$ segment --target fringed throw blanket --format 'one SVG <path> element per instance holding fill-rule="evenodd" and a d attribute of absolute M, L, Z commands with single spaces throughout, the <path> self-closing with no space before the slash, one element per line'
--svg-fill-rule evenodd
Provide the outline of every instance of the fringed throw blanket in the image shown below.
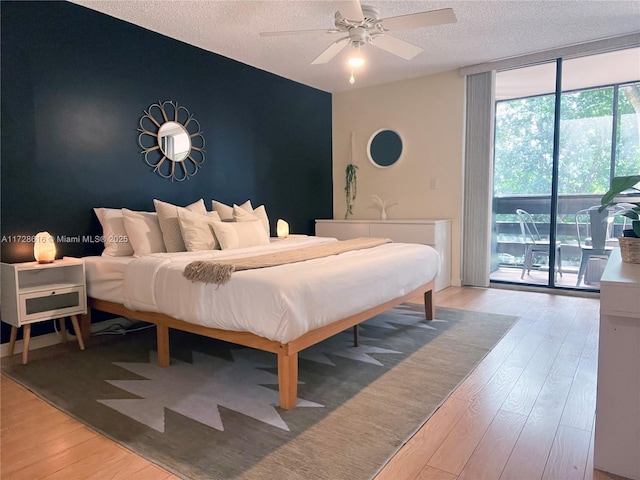
<path fill-rule="evenodd" d="M 190 280 L 221 285 L 229 281 L 233 272 L 252 269 L 264 268 L 310 260 L 338 254 L 349 251 L 370 248 L 392 242 L 386 238 L 374 238 L 362 237 L 354 239 L 326 244 L 316 245 L 250 257 L 226 260 L 194 261 L 187 265 L 183 273 L 184 277 Z"/>

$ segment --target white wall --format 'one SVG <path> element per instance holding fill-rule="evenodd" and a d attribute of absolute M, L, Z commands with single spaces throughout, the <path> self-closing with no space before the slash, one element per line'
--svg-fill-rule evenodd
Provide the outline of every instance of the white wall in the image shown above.
<path fill-rule="evenodd" d="M 460 238 L 462 207 L 462 178 L 464 126 L 464 79 L 456 71 L 333 94 L 333 176 L 334 218 L 343 219 L 346 211 L 345 189 L 345 169 L 350 157 L 350 134 L 354 137 L 353 161 L 357 166 L 357 192 L 352 219 L 377 219 L 380 211 L 370 208 L 370 195 L 376 194 L 389 203 L 399 202 L 387 211 L 388 219 L 437 218 L 448 218 L 452 220 L 452 285 L 460 285 Z M 384 127 L 398 131 L 403 141 L 403 153 L 398 163 L 387 169 L 378 169 L 369 162 L 366 152 L 367 141 L 373 132 Z"/>

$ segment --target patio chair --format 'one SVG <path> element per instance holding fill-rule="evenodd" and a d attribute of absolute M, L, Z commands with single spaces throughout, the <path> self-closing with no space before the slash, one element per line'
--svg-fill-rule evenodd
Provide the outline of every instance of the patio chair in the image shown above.
<path fill-rule="evenodd" d="M 521 209 L 517 209 L 516 212 L 519 220 L 523 242 L 525 245 L 525 252 L 521 277 L 523 280 L 525 273 L 529 274 L 536 256 L 543 256 L 550 257 L 550 244 L 549 240 L 545 240 L 540 234 L 535 222 L 529 213 Z M 560 242 L 556 242 L 555 260 L 556 266 L 556 272 L 562 277 L 561 260 L 561 247 Z"/>
<path fill-rule="evenodd" d="M 578 211 L 576 215 L 576 225 L 578 244 L 581 251 L 581 257 L 576 286 L 579 286 L 583 279 L 588 262 L 592 258 L 608 259 L 614 246 L 608 242 L 611 232 L 611 228 L 613 221 L 613 216 L 618 213 L 613 209 L 606 209 L 601 212 L 599 210 L 599 206 L 594 206 L 589 208 Z"/>

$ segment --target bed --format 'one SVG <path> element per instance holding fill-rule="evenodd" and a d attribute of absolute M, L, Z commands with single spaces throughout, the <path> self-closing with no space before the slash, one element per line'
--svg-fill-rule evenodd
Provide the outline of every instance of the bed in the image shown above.
<path fill-rule="evenodd" d="M 235 272 L 228 283 L 218 285 L 188 281 L 183 274 L 186 266 L 196 260 L 218 261 L 335 242 L 332 238 L 300 236 L 271 240 L 270 244 L 232 250 L 218 250 L 203 252 L 160 253 L 138 257 L 84 257 L 87 276 L 88 305 L 93 309 L 154 323 L 157 328 L 158 362 L 160 366 L 170 366 L 169 329 L 177 329 L 271 352 L 277 354 L 280 405 L 284 410 L 296 407 L 298 375 L 298 352 L 327 338 L 350 328 L 396 305 L 420 295 L 424 297 L 426 319 L 434 319 L 433 287 L 441 265 L 438 253 L 432 248 L 424 245 L 391 243 L 302 262 Z M 81 329 L 85 338 L 90 335 L 90 314 L 82 318 Z"/>

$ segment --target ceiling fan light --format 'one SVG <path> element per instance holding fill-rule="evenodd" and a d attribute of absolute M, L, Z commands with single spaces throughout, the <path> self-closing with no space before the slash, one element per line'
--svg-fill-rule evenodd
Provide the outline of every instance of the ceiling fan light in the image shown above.
<path fill-rule="evenodd" d="M 353 52 L 348 61 L 349 65 L 353 68 L 354 67 L 361 67 L 364 63 L 364 59 L 361 54 L 360 43 L 356 42 L 352 44 L 353 48 Z"/>

